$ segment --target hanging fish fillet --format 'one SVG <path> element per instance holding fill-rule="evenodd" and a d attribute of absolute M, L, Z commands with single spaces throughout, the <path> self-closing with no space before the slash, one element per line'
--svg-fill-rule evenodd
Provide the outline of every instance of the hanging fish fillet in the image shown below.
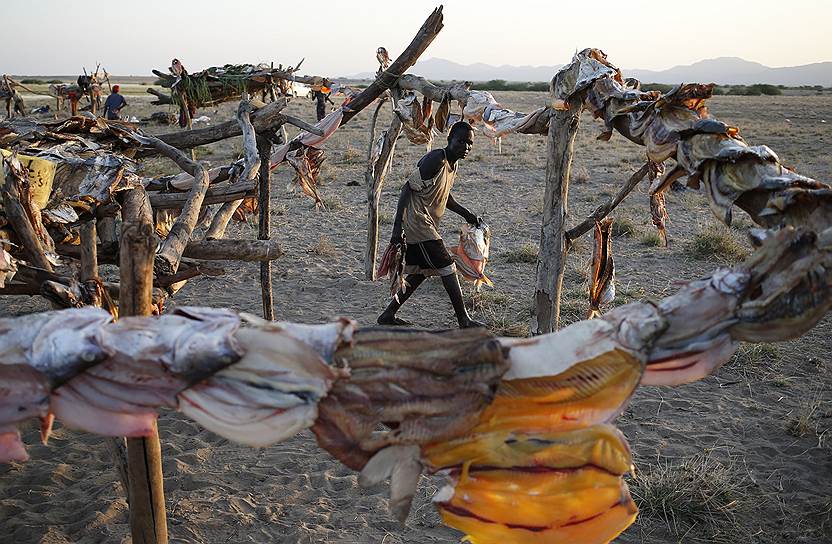
<path fill-rule="evenodd" d="M 666 222 L 668 218 L 668 214 L 665 204 L 665 192 L 658 192 L 650 195 L 650 205 L 652 221 L 653 225 L 657 228 L 662 247 L 667 247 L 668 245 L 666 226 Z"/>
<path fill-rule="evenodd" d="M 609 304 L 615 299 L 615 271 L 612 250 L 612 241 L 611 228 L 613 222 L 612 218 L 608 217 L 595 222 L 594 237 L 594 245 L 592 261 L 592 273 L 589 291 L 590 310 L 587 318 L 591 319 L 601 314 L 601 306 Z"/>
<path fill-rule="evenodd" d="M 451 482 L 433 497 L 445 523 L 466 533 L 469 541 L 482 543 L 589 542 L 608 542 L 633 522 L 637 511 L 622 477 L 632 466 L 630 451 L 620 432 L 610 425 L 596 425 L 587 428 L 566 432 L 539 432 L 526 434 L 516 431 L 474 433 L 469 437 L 423 448 L 425 460 L 433 470 L 442 469 L 448 472 Z"/>
<path fill-rule="evenodd" d="M 21 459 L 26 455 L 14 426 L 31 417 L 41 417 L 45 441 L 55 417 L 67 427 L 108 436 L 147 436 L 154 428 L 159 408 L 177 409 L 224 437 L 249 445 L 261 446 L 280 441 L 313 424 L 317 414 L 317 405 L 335 379 L 346 372 L 327 366 L 337 348 L 350 344 L 354 323 L 346 319 L 320 326 L 283 325 L 246 318 L 251 326 L 240 329 L 241 317 L 226 310 L 180 307 L 173 313 L 155 318 L 129 317 L 114 323 L 108 312 L 95 308 L 83 308 L 67 312 L 50 312 L 0 321 L 0 459 Z"/>
<path fill-rule="evenodd" d="M 322 206 L 323 202 L 318 192 L 317 188 L 318 178 L 320 174 L 321 167 L 325 159 L 324 150 L 314 147 L 302 146 L 299 149 L 286 153 L 285 158 L 295 170 L 295 176 L 294 180 L 301 188 L 306 195 L 314 199 L 316 206 Z"/>

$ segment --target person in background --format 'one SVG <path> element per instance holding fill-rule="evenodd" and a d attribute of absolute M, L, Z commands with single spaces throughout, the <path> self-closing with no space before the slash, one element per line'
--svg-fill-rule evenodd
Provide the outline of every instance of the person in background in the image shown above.
<path fill-rule="evenodd" d="M 334 102 L 330 98 L 330 83 L 328 79 L 324 79 L 320 88 L 313 88 L 312 98 L 316 101 L 316 106 L 317 120 L 320 121 L 326 116 L 326 103 L 327 101 L 334 106 Z"/>
<path fill-rule="evenodd" d="M 104 115 L 107 120 L 120 120 L 121 118 L 120 113 L 122 109 L 128 105 L 128 104 L 124 97 L 119 93 L 120 87 L 119 85 L 113 85 L 111 93 L 105 102 L 104 107 Z"/>

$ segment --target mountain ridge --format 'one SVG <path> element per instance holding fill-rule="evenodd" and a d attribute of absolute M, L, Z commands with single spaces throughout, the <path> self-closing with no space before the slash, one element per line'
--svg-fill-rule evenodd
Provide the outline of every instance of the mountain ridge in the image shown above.
<path fill-rule="evenodd" d="M 724 85 L 748 85 L 758 83 L 792 86 L 813 85 L 832 87 L 832 61 L 785 67 L 770 67 L 760 63 L 736 57 L 725 56 L 711 59 L 704 59 L 688 65 L 678 65 L 665 70 L 621 69 L 625 77 L 634 77 L 646 83 L 653 83 L 712 82 Z M 497 79 L 509 81 L 527 81 L 531 82 L 548 81 L 562 65 L 542 66 L 525 65 L 521 66 L 509 65 L 496 66 L 483 63 L 466 65 L 436 57 L 417 62 L 410 72 L 434 80 L 452 80 L 485 81 Z M 366 72 L 352 76 L 358 79 L 372 78 L 373 74 Z"/>

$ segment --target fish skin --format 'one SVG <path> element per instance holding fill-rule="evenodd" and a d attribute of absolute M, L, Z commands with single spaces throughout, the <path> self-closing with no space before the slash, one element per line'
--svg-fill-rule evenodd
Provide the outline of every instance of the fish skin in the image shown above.
<path fill-rule="evenodd" d="M 622 497 L 605 512 L 592 518 L 564 525 L 530 530 L 515 526 L 511 527 L 506 525 L 476 518 L 470 515 L 461 515 L 439 505 L 441 517 L 444 523 L 465 533 L 467 541 L 473 544 L 556 544 L 601 543 L 610 542 L 634 522 L 638 511 L 625 486 Z"/>
<path fill-rule="evenodd" d="M 421 476 L 422 466 L 419 460 L 421 450 L 415 445 L 397 445 L 382 449 L 369 460 L 361 471 L 358 484 L 365 488 L 371 487 L 389 478 L 391 482 L 389 507 L 394 516 L 402 523 L 406 520 Z"/>
<path fill-rule="evenodd" d="M 536 431 L 566 431 L 610 421 L 623 411 L 642 378 L 644 364 L 628 352 L 616 349 L 588 361 L 579 362 L 559 375 L 516 380 L 504 380 L 499 387 L 494 400 L 483 412 L 473 433 L 498 430 L 521 429 L 527 432 Z"/>
<path fill-rule="evenodd" d="M 84 307 L 70 312 L 60 311 L 53 311 L 13 318 L 0 319 L 0 365 L 28 365 L 45 375 L 53 386 L 59 385 L 81 371 L 105 359 L 108 354 L 98 344 L 96 333 L 104 324 L 112 322 L 112 317 L 107 311 L 100 308 Z"/>
<path fill-rule="evenodd" d="M 615 270 L 612 249 L 612 240 L 611 229 L 613 222 L 612 218 L 606 217 L 600 221 L 596 221 L 594 231 L 594 246 L 591 266 L 592 274 L 589 290 L 589 298 L 590 306 L 589 315 L 590 319 L 601 314 L 601 306 L 612 302 L 615 295 Z"/>
<path fill-rule="evenodd" d="M 657 363 L 653 361 L 647 365 L 641 383 L 645 385 L 664 386 L 675 386 L 697 381 L 712 374 L 729 360 L 738 347 L 738 343 L 733 341 L 730 335 L 726 333 L 721 335 L 712 341 L 707 349 L 700 351 L 695 351 L 684 353 Z"/>
<path fill-rule="evenodd" d="M 84 397 L 74 391 L 71 384 L 67 384 L 52 391 L 50 399 L 50 410 L 61 423 L 69 428 L 85 431 L 104 436 L 115 436 L 138 437 L 149 436 L 154 432 L 157 415 L 155 411 L 149 411 L 128 413 L 105 410 L 92 406 Z"/>
<path fill-rule="evenodd" d="M 464 437 L 423 447 L 423 458 L 427 467 L 432 471 L 458 467 L 473 461 L 475 465 L 496 468 L 526 467 L 530 466 L 557 469 L 577 468 L 592 464 L 613 474 L 622 475 L 631 469 L 632 463 L 630 450 L 621 432 L 610 424 L 599 424 L 591 427 L 564 432 L 528 433 L 509 431 L 498 431 L 474 434 Z"/>
<path fill-rule="evenodd" d="M 18 461 L 23 462 L 27 461 L 29 457 L 21 440 L 19 431 L 15 428 L 8 430 L 0 426 L 0 463 L 7 463 L 13 461 Z"/>

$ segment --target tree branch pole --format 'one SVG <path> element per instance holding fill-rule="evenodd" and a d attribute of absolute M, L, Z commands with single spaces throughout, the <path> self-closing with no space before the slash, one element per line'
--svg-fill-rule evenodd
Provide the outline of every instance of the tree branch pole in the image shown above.
<path fill-rule="evenodd" d="M 83 282 L 98 278 L 98 273 L 96 219 L 83 222 L 80 228 L 80 264 L 79 279 Z M 126 443 L 124 437 L 109 437 L 105 442 L 118 472 L 125 494 L 129 494 L 129 473 L 127 457 Z"/>
<path fill-rule="evenodd" d="M 625 184 L 614 197 L 596 208 L 596 210 L 581 223 L 565 232 L 565 237 L 567 242 L 571 242 L 592 229 L 596 223 L 610 214 L 639 183 L 647 174 L 649 170 L 649 164 L 646 163 L 637 171 L 631 176 Z"/>
<path fill-rule="evenodd" d="M 52 272 L 53 268 L 46 256 L 44 248 L 21 201 L 21 197 L 18 185 L 19 181 L 27 182 L 29 180 L 18 180 L 18 173 L 13 170 L 11 160 L 18 160 L 12 156 L 7 159 L 0 158 L 0 166 L 4 171 L 5 182 L 2 196 L 7 220 L 12 227 L 21 244 L 24 253 L 32 265 Z"/>
<path fill-rule="evenodd" d="M 143 316 L 152 314 L 152 299 L 154 254 L 157 244 L 154 232 L 151 206 L 143 188 L 128 190 L 124 197 L 120 260 L 120 316 Z M 130 523 L 133 544 L 164 544 L 168 543 L 160 443 L 157 431 L 151 437 L 127 439 Z"/>
<path fill-rule="evenodd" d="M 96 223 L 95 219 L 83 222 L 80 228 L 80 265 L 79 278 L 82 282 L 98 278 L 97 244 Z"/>
<path fill-rule="evenodd" d="M 433 11 L 423 24 L 412 41 L 393 63 L 363 91 L 352 100 L 346 108 L 341 124 L 345 124 L 360 111 L 369 105 L 387 89 L 393 87 L 404 72 L 414 65 L 420 56 L 434 40 L 443 27 L 442 5 Z"/>
<path fill-rule="evenodd" d="M 558 329 L 559 323 L 560 302 L 567 251 L 566 240 L 564 236 L 568 199 L 568 189 L 575 137 L 577 133 L 582 106 L 582 101 L 572 101 L 567 111 L 553 111 L 549 121 L 547 152 L 548 156 L 547 163 L 542 226 L 536 273 L 536 288 L 533 303 L 530 330 L 533 335 L 545 334 Z"/>
<path fill-rule="evenodd" d="M 262 261 L 275 260 L 284 254 L 283 250 L 277 241 L 267 239 L 249 240 L 231 239 L 233 240 L 215 240 L 190 242 L 185 251 L 184 256 L 189 258 L 205 260 Z"/>
<path fill-rule="evenodd" d="M 272 145 L 265 134 L 257 134 L 256 141 L 257 147 L 260 157 L 260 170 L 258 198 L 259 225 L 258 232 L 258 240 L 270 240 L 270 161 Z M 272 282 L 272 269 L 270 260 L 265 260 L 260 263 L 260 277 L 264 319 L 275 320 Z"/>
<path fill-rule="evenodd" d="M 180 149 L 187 149 L 242 135 L 242 130 L 237 120 L 231 120 L 213 126 L 199 129 L 162 134 L 157 137 L 167 144 Z M 287 106 L 287 99 L 279 98 L 276 102 L 272 102 L 258 109 L 251 114 L 251 120 L 256 132 L 266 131 L 283 124 L 288 123 L 318 135 L 324 134 L 320 129 L 292 116 L 282 114 L 281 111 Z M 159 154 L 158 148 L 147 147 L 139 150 L 136 154 L 137 159 Z"/>
<path fill-rule="evenodd" d="M 255 132 L 250 117 L 253 108 L 246 94 L 244 94 L 237 111 L 237 120 L 242 130 L 244 153 L 244 169 L 238 181 L 253 181 L 257 176 L 261 160 L 258 154 Z M 222 238 L 229 222 L 237 209 L 244 199 L 238 199 L 223 204 L 215 215 L 206 234 L 206 239 L 217 239 Z"/>
<path fill-rule="evenodd" d="M 250 196 L 255 196 L 256 185 L 256 181 L 242 182 L 213 187 L 208 189 L 202 203 L 204 205 L 222 203 L 244 198 Z M 183 207 L 190 197 L 190 193 L 162 193 L 155 191 L 150 191 L 148 195 L 154 210 L 169 209 L 179 209 Z"/>
<path fill-rule="evenodd" d="M 173 275 L 177 270 L 182 254 L 190 239 L 198 220 L 199 214 L 209 187 L 209 177 L 207 171 L 199 162 L 191 160 L 179 150 L 154 137 L 136 135 L 138 140 L 144 141 L 175 162 L 186 172 L 194 177 L 194 183 L 187 195 L 187 199 L 166 238 L 162 243 L 155 259 L 154 269 L 161 275 Z"/>
<path fill-rule="evenodd" d="M 402 130 L 402 123 L 399 117 L 394 113 L 379 155 L 374 164 L 369 156 L 365 180 L 367 188 L 368 215 L 367 224 L 367 239 L 364 262 L 365 266 L 365 278 L 371 281 L 376 280 L 376 264 L 378 253 L 379 225 L 379 212 L 382 189 L 393 158 L 396 143 Z M 398 97 L 398 91 L 393 89 L 394 100 L 393 107 Z M 375 143 L 371 141 L 370 155 Z"/>

